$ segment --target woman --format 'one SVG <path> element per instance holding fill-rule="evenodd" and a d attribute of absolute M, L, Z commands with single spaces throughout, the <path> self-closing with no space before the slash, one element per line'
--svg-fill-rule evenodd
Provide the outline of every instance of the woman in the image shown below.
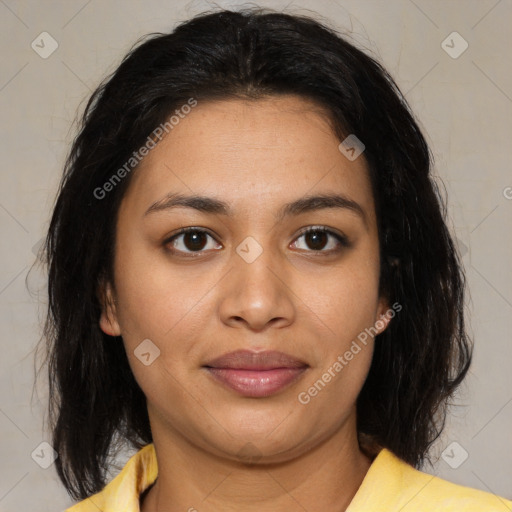
<path fill-rule="evenodd" d="M 464 275 L 444 218 L 444 204 L 431 177 L 429 149 L 400 91 L 383 68 L 330 29 L 309 18 L 257 10 L 203 14 L 178 26 L 172 33 L 152 36 L 132 50 L 112 76 L 92 95 L 67 163 L 47 239 L 50 302 L 47 323 L 53 439 L 59 475 L 72 497 L 83 500 L 69 511 L 290 511 L 502 510 L 512 503 L 485 492 L 462 487 L 417 471 L 442 429 L 448 401 L 467 373 L 472 354 L 463 319 Z M 109 457 L 125 444 L 139 450 L 108 485 Z"/>

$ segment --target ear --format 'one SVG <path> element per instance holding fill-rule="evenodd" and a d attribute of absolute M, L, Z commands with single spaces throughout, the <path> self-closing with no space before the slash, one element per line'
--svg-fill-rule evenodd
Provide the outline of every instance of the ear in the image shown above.
<path fill-rule="evenodd" d="M 396 314 L 394 309 L 390 308 L 388 299 L 382 295 L 379 300 L 376 319 L 375 324 L 375 328 L 378 330 L 376 335 L 380 334 L 386 330 L 391 320 Z"/>
<path fill-rule="evenodd" d="M 99 298 L 102 310 L 99 322 L 99 326 L 104 333 L 111 336 L 121 336 L 121 330 L 117 318 L 115 299 L 111 284 L 103 279 L 102 279 L 98 288 L 98 298 Z"/>

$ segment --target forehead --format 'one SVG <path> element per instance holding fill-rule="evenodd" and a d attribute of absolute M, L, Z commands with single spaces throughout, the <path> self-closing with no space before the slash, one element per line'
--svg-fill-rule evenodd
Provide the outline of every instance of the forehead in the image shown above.
<path fill-rule="evenodd" d="M 183 116 L 164 139 L 144 159 L 134 174 L 124 200 L 140 211 L 169 192 L 193 193 L 214 196 L 233 204 L 235 210 L 252 209 L 257 205 L 259 209 L 278 207 L 279 202 L 286 202 L 307 194 L 336 192 L 345 194 L 360 203 L 370 214 L 373 207 L 370 180 L 364 156 L 350 162 L 338 148 L 340 141 L 334 134 L 324 111 L 315 103 L 296 96 L 278 96 L 255 100 L 233 99 L 200 103 L 188 114 Z"/>

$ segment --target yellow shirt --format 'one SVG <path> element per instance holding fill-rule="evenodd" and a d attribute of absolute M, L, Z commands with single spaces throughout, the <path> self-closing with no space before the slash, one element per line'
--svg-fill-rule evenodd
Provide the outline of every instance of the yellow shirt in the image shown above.
<path fill-rule="evenodd" d="M 388 449 L 382 449 L 374 460 L 361 485 L 346 512 L 503 512 L 512 511 L 512 502 L 493 494 L 458 485 L 428 474 L 418 471 L 395 456 Z M 149 443 L 130 458 L 120 473 L 100 492 L 70 507 L 64 512 L 140 512 L 139 501 L 140 494 L 155 481 L 158 473 L 157 463 L 154 445 Z"/>

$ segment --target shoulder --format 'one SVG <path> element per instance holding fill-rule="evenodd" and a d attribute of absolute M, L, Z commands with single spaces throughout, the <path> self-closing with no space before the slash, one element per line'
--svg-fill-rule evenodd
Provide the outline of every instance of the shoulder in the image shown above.
<path fill-rule="evenodd" d="M 456 512 L 501 512 L 512 511 L 512 502 L 504 498 L 491 493 L 456 484 L 433 475 L 423 473 L 406 464 L 407 468 L 404 472 L 404 486 L 412 491 L 407 494 L 411 504 L 404 508 L 404 512 L 411 510 L 431 510 L 434 505 L 436 511 Z"/>
<path fill-rule="evenodd" d="M 397 457 L 387 449 L 383 449 L 376 457 L 347 512 L 361 512 L 375 509 L 384 512 L 430 512 L 434 510 L 438 512 L 503 512 L 512 511 L 512 502 L 502 497 L 483 491 L 459 485 L 429 474 L 425 473 L 414 468 Z"/>
<path fill-rule="evenodd" d="M 127 462 L 119 474 L 105 486 L 103 490 L 74 505 L 64 512 L 117 512 L 121 511 L 126 512 L 139 512 L 139 500 L 140 494 L 156 480 L 158 471 L 156 456 L 153 443 L 145 446 L 132 456 Z"/>

